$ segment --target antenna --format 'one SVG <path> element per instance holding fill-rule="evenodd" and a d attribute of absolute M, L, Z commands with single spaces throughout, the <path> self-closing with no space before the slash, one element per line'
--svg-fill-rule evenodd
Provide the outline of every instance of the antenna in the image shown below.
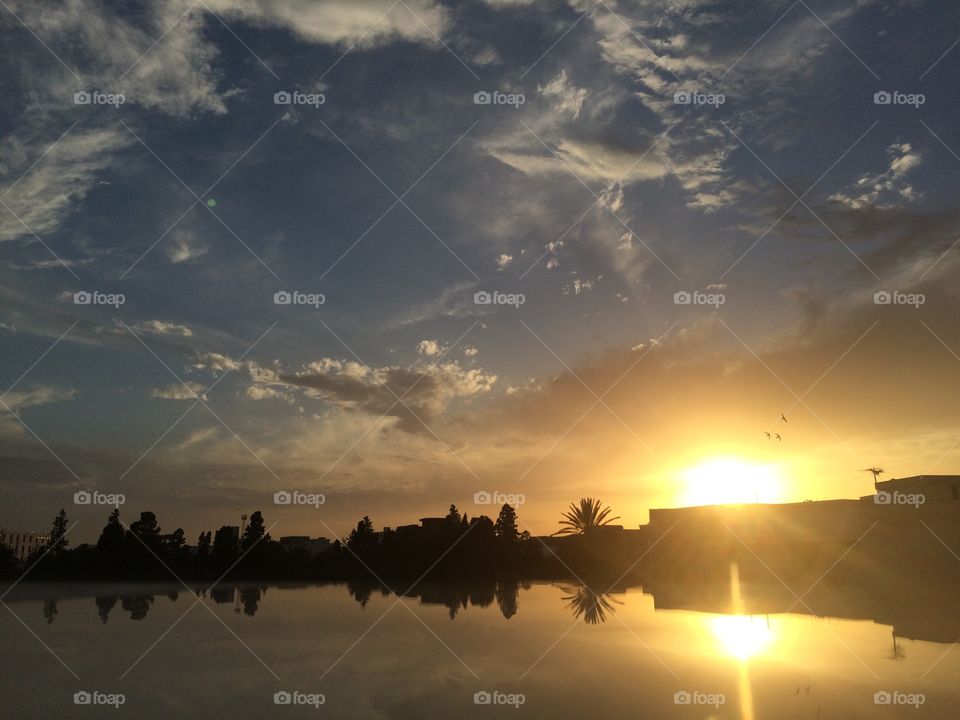
<path fill-rule="evenodd" d="M 862 469 L 863 472 L 868 472 L 872 473 L 874 481 L 874 487 L 876 491 L 878 488 L 878 479 L 879 475 L 885 472 L 882 468 L 874 467 Z"/>

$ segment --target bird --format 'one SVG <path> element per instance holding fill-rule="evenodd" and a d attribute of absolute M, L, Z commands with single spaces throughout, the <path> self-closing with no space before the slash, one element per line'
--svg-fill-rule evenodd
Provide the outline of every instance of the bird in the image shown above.
<path fill-rule="evenodd" d="M 782 441 L 782 439 L 779 433 L 776 433 L 775 436 L 778 441 Z"/>
<path fill-rule="evenodd" d="M 766 437 L 769 441 L 771 438 L 771 433 L 767 432 L 765 432 Z"/>
<path fill-rule="evenodd" d="M 788 421 L 784 414 L 782 412 L 780 418 L 783 422 L 787 423 Z"/>

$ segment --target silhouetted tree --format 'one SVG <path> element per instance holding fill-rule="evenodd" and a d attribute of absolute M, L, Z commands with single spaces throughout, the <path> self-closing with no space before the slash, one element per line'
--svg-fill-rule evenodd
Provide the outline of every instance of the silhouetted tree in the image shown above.
<path fill-rule="evenodd" d="M 606 518 L 612 510 L 608 507 L 601 509 L 601 500 L 592 498 L 582 498 L 578 506 L 571 503 L 569 510 L 563 514 L 561 522 L 562 529 L 553 534 L 555 535 L 578 534 L 586 534 L 619 518 L 620 517 Z"/>
<path fill-rule="evenodd" d="M 255 511 L 250 517 L 249 523 L 245 528 L 241 542 L 241 551 L 246 552 L 262 541 L 266 542 L 270 540 L 269 534 L 266 534 L 264 521 L 260 511 Z"/>
<path fill-rule="evenodd" d="M 158 549 L 159 545 L 160 528 L 158 524 L 156 516 L 153 512 L 146 511 L 140 513 L 140 519 L 130 524 L 130 531 L 149 548 L 155 551 Z"/>
<path fill-rule="evenodd" d="M 508 504 L 504 504 L 501 509 L 497 520 L 495 524 L 495 532 L 496 536 L 501 542 L 509 544 L 516 543 L 519 539 L 519 534 L 517 526 L 517 515 L 515 510 Z"/>
<path fill-rule="evenodd" d="M 362 558 L 368 557 L 376 546 L 377 539 L 372 522 L 368 516 L 364 516 L 362 520 L 358 522 L 357 527 L 351 531 L 347 541 L 347 547 L 358 556 Z"/>
<path fill-rule="evenodd" d="M 110 554 L 114 554 L 118 552 L 122 549 L 126 532 L 123 527 L 119 519 L 119 508 L 115 508 L 108 517 L 108 520 L 102 531 L 97 543 L 97 547 L 98 551 Z"/>
<path fill-rule="evenodd" d="M 446 514 L 446 519 L 450 525 L 457 529 L 459 529 L 462 519 L 460 514 L 455 504 L 451 504 L 447 516 Z"/>
<path fill-rule="evenodd" d="M 198 538 L 197 557 L 200 561 L 204 560 L 209 556 L 211 544 L 211 534 L 210 530 L 205 532 L 201 532 Z"/>
<path fill-rule="evenodd" d="M 185 549 L 185 543 L 184 532 L 182 528 L 178 528 L 163 540 L 163 547 L 168 552 L 176 554 L 182 553 Z"/>
<path fill-rule="evenodd" d="M 65 537 L 68 529 L 67 516 L 65 510 L 61 509 L 53 521 L 49 539 L 45 545 L 36 549 L 27 559 L 27 566 L 37 566 L 33 574 L 38 577 L 48 573 L 55 572 L 55 568 L 62 566 L 68 542 Z M 52 617 L 47 620 L 52 623 Z"/>
<path fill-rule="evenodd" d="M 238 548 L 237 538 L 235 528 L 231 526 L 222 526 L 216 533 L 213 540 L 212 552 L 212 556 L 215 561 L 224 568 L 236 559 Z"/>

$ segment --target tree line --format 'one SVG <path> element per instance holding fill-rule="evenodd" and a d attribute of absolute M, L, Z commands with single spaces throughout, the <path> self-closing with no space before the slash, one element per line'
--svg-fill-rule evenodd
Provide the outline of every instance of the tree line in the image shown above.
<path fill-rule="evenodd" d="M 121 519 L 119 507 L 111 511 L 95 545 L 69 546 L 67 513 L 63 508 L 55 517 L 46 544 L 33 552 L 22 568 L 8 548 L 0 545 L 0 578 L 15 578 L 25 571 L 30 580 L 118 580 L 151 581 L 177 580 L 344 580 L 370 578 L 387 580 L 424 578 L 455 579 L 504 577 L 557 578 L 583 574 L 609 563 L 612 547 L 596 531 L 611 521 L 598 500 L 586 498 L 562 515 L 559 535 L 572 535 L 553 548 L 519 528 L 517 509 L 504 503 L 495 520 L 485 515 L 470 517 L 451 504 L 446 515 L 418 526 L 376 529 L 369 516 L 364 516 L 345 538 L 335 540 L 328 550 L 314 555 L 303 548 L 283 546 L 269 535 L 262 511 L 253 512 L 241 534 L 236 526 L 222 526 L 218 531 L 201 531 L 194 546 L 188 546 L 182 527 L 163 534 L 156 514 L 147 510 L 127 526 Z"/>

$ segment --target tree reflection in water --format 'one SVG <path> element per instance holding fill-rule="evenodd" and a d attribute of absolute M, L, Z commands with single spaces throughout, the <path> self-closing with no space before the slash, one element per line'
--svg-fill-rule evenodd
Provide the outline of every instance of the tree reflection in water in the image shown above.
<path fill-rule="evenodd" d="M 566 602 L 566 607 L 572 610 L 574 617 L 578 619 L 582 616 L 587 624 L 593 625 L 605 622 L 607 613 L 615 612 L 614 604 L 623 605 L 621 601 L 617 600 L 607 593 L 597 592 L 584 584 L 577 586 L 561 586 L 561 590 L 567 594 L 561 599 Z"/>

